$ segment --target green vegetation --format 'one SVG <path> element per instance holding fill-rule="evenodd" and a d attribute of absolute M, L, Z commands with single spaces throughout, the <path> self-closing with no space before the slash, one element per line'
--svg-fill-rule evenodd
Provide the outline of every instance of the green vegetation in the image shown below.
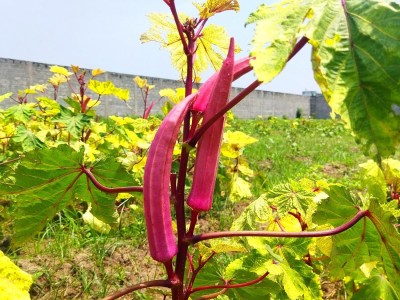
<path fill-rule="evenodd" d="M 18 104 L 0 113 L 2 152 L 0 170 L 2 233 L 15 249 L 40 260 L 40 249 L 51 252 L 48 256 L 53 264 L 35 271 L 38 280 L 48 271 L 65 267 L 77 283 L 68 287 L 79 291 L 78 297 L 90 298 L 90 290 L 111 300 L 145 288 L 166 289 L 174 300 L 226 298 L 243 299 L 319 299 L 323 297 L 322 280 L 341 283 L 339 291 L 353 298 L 398 299 L 400 291 L 400 240 L 399 235 L 400 161 L 394 159 L 400 142 L 398 115 L 395 110 L 399 97 L 398 67 L 399 32 L 393 21 L 399 18 L 399 6 L 382 0 L 302 1 L 287 0 L 272 6 L 262 6 L 248 18 L 248 22 L 257 24 L 251 57 L 235 58 L 236 47 L 232 37 L 228 48 L 222 39 L 205 41 L 205 37 L 220 30 L 206 24 L 209 18 L 218 13 L 239 8 L 237 0 L 211 0 L 195 5 L 200 15 L 191 18 L 178 14 L 174 0 L 163 0 L 173 16 L 167 20 L 161 15 L 152 15 L 153 28 L 142 41 L 158 41 L 170 51 L 173 62 L 185 80 L 184 92 L 163 91 L 172 102 L 161 109 L 167 114 L 162 120 L 148 116 L 155 102 L 146 101 L 150 87 L 145 81 L 135 80 L 142 90 L 144 105 L 143 118 L 123 118 L 111 116 L 106 120 L 97 119 L 95 108 L 105 94 L 127 102 L 129 91 L 95 79 L 103 70 L 84 71 L 73 65 L 70 70 L 52 65 L 53 77 L 48 80 L 54 91 L 53 96 L 40 96 L 47 93 L 48 85 L 36 85 L 21 91 L 0 96 L 0 101 L 11 97 Z M 372 158 L 359 166 L 362 175 L 358 181 L 357 168 L 361 155 L 340 121 L 287 120 L 271 119 L 249 122 L 234 120 L 226 113 L 263 83 L 272 80 L 306 43 L 311 43 L 314 75 L 334 114 L 339 114 L 357 140 L 364 154 Z M 230 100 L 229 93 L 232 82 L 253 69 L 258 78 Z M 210 63 L 221 68 L 196 91 L 192 88 L 199 70 Z M 67 297 L 68 289 L 59 289 L 59 284 L 48 276 L 44 288 L 53 297 Z M 67 83 L 72 93 L 65 101 L 67 107 L 57 101 L 58 86 Z M 147 261 L 148 256 L 164 265 L 164 274 Z M 118 286 L 126 283 L 132 286 L 113 293 Z M 39 234 L 39 244 L 30 241 Z M 120 268 L 125 262 L 134 269 Z M 148 241 L 142 239 L 145 227 Z M 222 133 L 226 119 L 226 133 Z M 214 209 L 208 213 L 214 201 Z"/>
<path fill-rule="evenodd" d="M 141 200 L 130 198 L 120 202 L 121 225 L 107 234 L 100 234 L 82 221 L 81 207 L 71 207 L 58 214 L 46 227 L 36 239 L 7 254 L 25 270 L 34 275 L 35 282 L 32 288 L 32 299 L 71 299 L 75 297 L 82 299 L 97 299 L 132 283 L 156 278 L 163 270 L 151 260 L 148 254 Z M 359 185 L 358 176 L 358 163 L 365 159 L 359 150 L 350 132 L 345 129 L 341 121 L 302 119 L 290 120 L 277 118 L 246 120 L 233 119 L 226 130 L 240 130 L 256 138 L 260 141 L 247 146 L 241 159 L 246 159 L 257 175 L 252 179 L 252 198 L 234 204 L 221 197 L 216 198 L 215 207 L 206 218 L 200 221 L 201 229 L 205 231 L 218 230 L 229 228 L 245 206 L 261 194 L 267 192 L 274 184 L 285 183 L 290 179 L 297 180 L 305 177 L 319 179 L 325 178 L 329 182 L 340 182 L 346 185 Z M 153 299 L 154 294 L 150 291 L 137 294 L 136 299 Z M 309 167 L 314 170 L 312 174 L 308 173 Z M 295 149 L 292 145 L 294 140 L 297 144 Z M 224 263 L 223 257 L 219 262 Z"/>
<path fill-rule="evenodd" d="M 275 118 L 265 119 L 261 118 L 250 122 L 242 120 L 236 120 L 232 127 L 236 130 L 242 130 L 260 141 L 247 146 L 244 151 L 245 156 L 250 162 L 250 167 L 258 173 L 252 186 L 256 197 L 266 190 L 279 183 L 285 182 L 289 179 L 298 180 L 302 178 L 307 178 L 317 180 L 324 178 L 330 182 L 338 182 L 348 185 L 355 184 L 350 181 L 355 178 L 355 171 L 359 163 L 364 161 L 359 149 L 349 131 L 345 129 L 343 122 L 338 120 L 297 119 L 293 120 Z"/>

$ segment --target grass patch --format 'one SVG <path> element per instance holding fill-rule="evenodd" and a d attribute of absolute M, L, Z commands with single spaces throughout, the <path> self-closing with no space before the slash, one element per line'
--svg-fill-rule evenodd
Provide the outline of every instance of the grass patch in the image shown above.
<path fill-rule="evenodd" d="M 243 131 L 257 138 L 259 142 L 246 147 L 244 155 L 250 163 L 251 168 L 257 172 L 256 180 L 252 184 L 255 197 L 279 183 L 286 182 L 290 179 L 297 180 L 303 178 L 316 179 L 325 179 L 330 182 L 335 182 L 350 186 L 354 185 L 353 180 L 357 181 L 357 166 L 365 159 L 350 133 L 339 120 L 324 120 L 302 119 L 289 120 L 285 119 L 273 118 L 269 119 L 258 119 L 250 121 L 242 120 L 235 120 L 231 129 Z"/>

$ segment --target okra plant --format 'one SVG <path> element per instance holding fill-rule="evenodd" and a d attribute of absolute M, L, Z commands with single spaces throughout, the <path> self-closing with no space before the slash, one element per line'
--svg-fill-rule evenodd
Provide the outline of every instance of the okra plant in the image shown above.
<path fill-rule="evenodd" d="M 162 286 L 167 289 L 164 298 L 183 299 L 322 299 L 321 280 L 342 281 L 347 298 L 398 299 L 400 295 L 400 273 L 399 200 L 400 162 L 390 157 L 396 154 L 399 145 L 400 121 L 398 113 L 399 93 L 400 32 L 397 25 L 400 19 L 400 6 L 395 2 L 380 0 L 285 0 L 273 5 L 261 5 L 247 20 L 256 26 L 250 57 L 235 58 L 239 49 L 220 27 L 206 23 L 216 13 L 239 9 L 238 0 L 208 0 L 202 4 L 195 3 L 200 15 L 196 19 L 178 13 L 175 0 L 163 0 L 172 12 L 170 16 L 151 14 L 153 26 L 141 41 L 157 41 L 170 51 L 173 63 L 184 79 L 186 98 L 172 108 L 159 127 L 149 148 L 144 169 L 143 186 L 119 187 L 125 179 L 122 168 L 114 168 L 115 163 L 108 159 L 89 162 L 83 158 L 84 148 L 76 150 L 63 144 L 56 150 L 68 155 L 61 162 L 63 169 L 53 171 L 54 181 L 49 179 L 44 165 L 60 166 L 48 156 L 49 149 L 26 153 L 24 158 L 9 171 L 13 180 L 3 181 L 1 189 L 6 194 L 21 194 L 29 200 L 20 202 L 20 212 L 43 210 L 49 213 L 35 229 L 40 230 L 49 216 L 65 206 L 78 192 L 92 204 L 93 214 L 106 222 L 115 222 L 113 204 L 103 195 L 131 191 L 142 192 L 150 256 L 165 266 L 166 278 L 135 284 L 105 298 L 116 299 L 139 289 Z M 334 114 L 338 114 L 353 132 L 364 152 L 371 160 L 360 166 L 364 174 L 364 189 L 352 192 L 323 180 L 315 181 L 305 179 L 278 185 L 247 206 L 233 223 L 230 231 L 198 232 L 198 220 L 212 208 L 226 113 L 263 83 L 271 81 L 307 43 L 312 46 L 311 60 L 315 78 Z M 60 177 L 68 185 L 55 195 L 56 203 L 41 202 L 29 195 L 43 185 L 40 178 L 47 178 L 49 192 L 61 187 Z M 232 82 L 253 70 L 258 78 L 234 97 L 230 97 Z M 196 91 L 192 91 L 196 76 L 208 66 L 208 62 L 218 70 Z M 35 216 L 31 214 L 17 218 L 15 224 L 20 238 L 32 233 L 29 223 Z M 178 158 L 172 156 L 177 143 L 182 151 Z M 82 95 L 80 103 L 87 103 Z M 35 164 L 35 175 L 30 171 Z"/>

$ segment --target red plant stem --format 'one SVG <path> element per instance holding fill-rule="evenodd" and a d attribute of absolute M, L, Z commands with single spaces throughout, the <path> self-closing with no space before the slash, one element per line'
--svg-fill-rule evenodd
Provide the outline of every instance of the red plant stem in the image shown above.
<path fill-rule="evenodd" d="M 196 38 L 200 37 L 201 34 L 205 25 L 208 20 L 208 18 L 206 19 L 201 20 L 200 25 L 200 26 L 197 31 L 195 35 L 195 39 L 198 39 Z"/>
<path fill-rule="evenodd" d="M 121 187 L 111 188 L 103 186 L 100 182 L 97 181 L 97 180 L 91 171 L 91 170 L 86 168 L 82 166 L 81 169 L 83 174 L 84 173 L 88 177 L 95 186 L 95 187 L 104 192 L 113 194 L 114 193 L 122 193 L 127 192 L 125 193 L 134 192 L 143 192 L 143 187 L 141 186 L 133 186 Z"/>
<path fill-rule="evenodd" d="M 186 296 L 187 299 L 189 297 L 192 290 L 192 288 L 198 274 L 201 270 L 216 254 L 217 253 L 213 251 L 212 253 L 206 260 L 202 261 L 202 256 L 199 257 L 198 267 L 195 269 L 193 269 L 193 273 L 190 279 L 190 281 L 188 285 L 187 286 L 187 290 L 190 291 Z"/>
<path fill-rule="evenodd" d="M 183 289 L 184 275 L 188 250 L 188 245 L 185 241 L 186 229 L 185 202 L 185 189 L 186 175 L 188 167 L 189 153 L 188 148 L 184 145 L 182 149 L 178 177 L 178 181 L 176 191 L 175 207 L 178 237 L 178 249 L 179 249 L 176 260 L 175 273 L 178 278 L 178 283 L 172 287 L 172 295 L 173 299 L 183 299 L 184 293 Z M 174 0 L 169 0 L 167 4 L 169 6 L 179 33 L 185 55 L 187 59 L 187 71 L 185 83 L 185 96 L 188 96 L 192 94 L 193 84 L 194 54 L 196 50 L 196 44 L 195 39 L 191 32 L 185 32 L 183 27 L 178 17 Z M 183 142 L 188 138 L 190 130 L 190 111 L 185 115 L 183 131 Z M 185 34 L 188 36 L 186 40 Z"/>
<path fill-rule="evenodd" d="M 267 276 L 269 275 L 269 272 L 266 272 L 261 276 L 253 280 L 247 282 L 236 284 L 227 284 L 221 285 L 203 286 L 192 289 L 191 293 L 211 289 L 226 289 L 237 288 L 246 287 L 257 283 L 261 281 Z"/>
<path fill-rule="evenodd" d="M 196 132 L 193 136 L 188 142 L 189 146 L 195 147 L 196 144 L 201 137 L 208 128 L 212 126 L 217 119 L 221 118 L 224 114 L 241 101 L 259 86 L 263 83 L 257 80 L 244 89 L 226 105 L 207 122 L 201 125 L 201 126 Z"/>
<path fill-rule="evenodd" d="M 278 226 L 282 232 L 285 232 L 286 231 L 283 226 L 282 223 L 281 223 L 279 218 L 276 218 L 275 221 Z"/>
<path fill-rule="evenodd" d="M 303 36 L 296 44 L 291 53 L 288 57 L 287 62 L 291 60 L 307 43 L 310 40 L 307 37 Z"/>
<path fill-rule="evenodd" d="M 193 234 L 198 217 L 199 213 L 200 212 L 192 210 L 191 212 L 191 216 L 190 225 L 187 234 L 185 235 L 189 237 L 193 236 Z"/>
<path fill-rule="evenodd" d="M 189 152 L 184 144 L 182 149 L 178 177 L 178 183 L 177 187 L 175 207 L 178 236 L 178 255 L 177 253 L 175 272 L 181 282 L 183 282 L 188 248 L 188 244 L 185 242 L 186 236 L 186 228 L 185 205 L 185 189 L 186 173 L 188 164 L 189 156 Z M 173 299 L 183 299 L 183 288 L 178 292 L 173 290 Z"/>
<path fill-rule="evenodd" d="M 302 231 L 305 231 L 308 227 L 308 226 L 304 220 L 302 218 L 300 213 L 288 212 L 288 214 L 289 214 L 296 218 L 298 221 L 302 229 Z"/>
<path fill-rule="evenodd" d="M 168 277 L 168 279 L 172 282 L 174 282 L 176 278 L 176 276 L 173 269 L 172 260 L 170 260 L 164 263 L 164 264 Z"/>
<path fill-rule="evenodd" d="M 183 27 L 179 19 L 179 17 L 176 8 L 175 2 L 174 0 L 170 0 L 168 1 L 164 0 L 164 1 L 169 7 L 173 16 L 175 23 L 177 27 L 178 32 L 183 46 L 184 52 L 187 56 L 189 53 L 189 49 L 188 44 L 185 38 L 183 30 Z"/>
<path fill-rule="evenodd" d="M 172 287 L 172 283 L 168 280 L 152 280 L 154 281 L 150 281 L 137 284 L 128 287 L 115 293 L 104 298 L 101 300 L 112 300 L 117 299 L 134 291 L 141 289 L 152 287 L 161 287 L 170 288 Z"/>
<path fill-rule="evenodd" d="M 10 159 L 6 161 L 1 162 L 0 165 L 1 167 L 1 165 L 5 165 L 11 163 L 12 163 L 19 160 L 23 158 L 25 156 L 21 156 L 19 157 L 18 157 L 14 159 Z"/>
<path fill-rule="evenodd" d="M 230 231 L 216 232 L 206 233 L 187 238 L 187 243 L 194 244 L 203 241 L 213 239 L 227 237 L 242 237 L 246 236 L 269 237 L 285 238 L 289 237 L 294 238 L 317 237 L 329 236 L 338 234 L 345 231 L 353 226 L 361 219 L 369 215 L 370 214 L 368 210 L 364 211 L 360 210 L 351 220 L 338 227 L 329 230 L 317 231 L 288 232 L 266 231 Z"/>
<path fill-rule="evenodd" d="M 214 299 L 220 295 L 223 295 L 227 290 L 227 288 L 225 288 L 217 292 L 210 294 L 202 296 L 198 298 L 195 299 L 199 300 Z"/>

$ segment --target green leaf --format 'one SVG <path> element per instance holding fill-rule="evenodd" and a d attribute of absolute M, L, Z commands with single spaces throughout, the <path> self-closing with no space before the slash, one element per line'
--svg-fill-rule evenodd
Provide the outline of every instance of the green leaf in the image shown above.
<path fill-rule="evenodd" d="M 233 283 L 241 283 L 256 279 L 260 276 L 269 271 L 269 267 L 273 267 L 273 263 L 253 250 L 252 252 L 247 255 L 237 259 L 232 262 L 227 266 L 224 274 L 226 279 L 233 279 Z M 277 294 L 281 291 L 282 287 L 277 283 L 269 279 L 269 275 L 257 284 L 237 289 L 229 289 L 227 293 L 230 299 L 255 299 L 253 300 L 262 299 L 274 299 Z"/>
<path fill-rule="evenodd" d="M 392 285 L 388 281 L 384 275 L 379 273 L 372 276 L 367 280 L 363 284 L 359 290 L 355 293 L 351 299 L 355 300 L 374 299 L 396 300 L 400 298 L 400 294 L 393 289 Z"/>
<path fill-rule="evenodd" d="M 400 45 L 400 32 L 396 24 L 400 21 L 399 6 L 395 2 L 368 0 L 358 0 L 346 1 L 343 8 L 340 1 L 330 0 L 321 15 L 312 22 L 307 35 L 313 47 L 312 61 L 316 80 L 320 86 L 325 98 L 335 113 L 339 114 L 351 127 L 355 133 L 365 152 L 379 159 L 384 156 L 394 152 L 395 147 L 399 142 L 400 122 L 392 107 L 400 103 L 399 75 Z"/>
<path fill-rule="evenodd" d="M 235 299 L 269 299 L 268 296 L 274 299 L 321 299 L 320 283 L 318 275 L 313 272 L 312 268 L 307 265 L 303 262 L 303 255 L 306 254 L 311 239 L 277 239 L 259 238 L 264 241 L 264 246 L 269 251 L 261 251 L 265 253 L 253 251 L 246 255 L 230 263 L 226 269 L 225 276 L 227 279 L 234 278 L 235 282 L 245 282 L 256 278 L 264 274 L 268 271 L 268 276 L 261 282 L 256 285 L 247 287 L 243 289 L 229 291 L 229 294 Z"/>
<path fill-rule="evenodd" d="M 66 145 L 60 145 L 59 147 L 28 152 L 16 169 L 14 176 L 14 182 L 4 181 L 0 183 L 0 190 L 3 195 L 16 195 L 16 205 L 13 240 L 18 245 L 42 229 L 49 220 L 57 213 L 67 206 L 73 204 L 76 199 L 90 203 L 93 215 L 100 220 L 109 224 L 115 223 L 117 219 L 114 203 L 115 199 L 115 194 L 107 194 L 98 190 L 82 171 L 84 152 L 83 148 L 78 152 Z M 114 159 L 112 158 L 91 165 L 91 171 L 99 182 L 108 187 L 117 187 L 130 185 L 132 178 Z"/>
<path fill-rule="evenodd" d="M 46 149 L 29 152 L 21 162 L 16 171 L 15 176 L 15 184 L 7 182 L 1 182 L 0 187 L 3 194 L 13 194 L 17 195 L 14 228 L 15 232 L 14 237 L 15 242 L 18 244 L 25 240 L 43 228 L 48 220 L 52 218 L 57 212 L 64 208 L 75 199 L 74 186 L 80 178 L 79 171 L 79 164 L 82 162 L 83 152 L 76 152 L 67 146 L 63 145 L 56 149 Z"/>
<path fill-rule="evenodd" d="M 302 30 L 303 24 L 310 16 L 310 10 L 312 3 L 318 1 L 310 1 L 286 0 L 270 6 L 265 5 L 261 5 L 256 12 L 252 13 L 247 21 L 246 25 L 256 23 L 255 33 L 252 44 L 251 56 L 258 58 L 250 63 L 254 66 L 254 70 L 259 80 L 267 83 L 277 76 L 283 69 L 289 56 L 292 51 L 297 40 L 303 34 Z"/>
<path fill-rule="evenodd" d="M 269 203 L 277 207 L 278 213 L 281 216 L 285 216 L 290 210 L 296 209 L 302 216 L 306 216 L 309 214 L 309 210 L 313 211 L 314 207 L 314 200 L 315 194 L 310 189 L 309 191 L 304 189 L 301 184 L 297 184 L 294 182 L 282 184 L 273 187 L 267 194 L 268 199 L 269 197 Z"/>
<path fill-rule="evenodd" d="M 19 105 L 15 105 L 9 108 L 5 111 L 6 120 L 10 121 L 13 120 L 17 121 L 24 122 L 24 123 L 30 121 L 33 116 L 34 116 L 36 112 L 30 105 L 21 104 Z"/>
<path fill-rule="evenodd" d="M 73 109 L 75 113 L 79 113 L 81 110 L 81 106 L 79 102 L 70 97 L 68 97 L 63 100 Z"/>
<path fill-rule="evenodd" d="M 92 183 L 86 180 L 85 184 L 77 186 L 77 195 L 76 197 L 84 201 L 91 203 L 92 211 L 93 215 L 102 221 L 111 224 L 116 222 L 116 218 L 114 202 L 115 194 L 107 194 L 100 191 L 94 187 Z M 125 169 L 121 164 L 117 162 L 116 158 L 110 156 L 105 159 L 97 161 L 91 166 L 91 172 L 101 184 L 107 187 L 118 187 L 131 186 L 134 181 L 133 178 Z"/>
<path fill-rule="evenodd" d="M 60 113 L 53 118 L 52 121 L 55 122 L 59 122 L 65 124 L 68 132 L 75 137 L 79 138 L 81 136 L 82 130 L 86 126 L 90 125 L 91 117 L 85 114 L 79 113 L 75 113 L 67 108 L 64 108 L 66 107 L 60 105 Z"/>
<path fill-rule="evenodd" d="M 19 125 L 16 130 L 16 132 L 13 138 L 12 139 L 14 142 L 21 143 L 22 147 L 22 148 L 25 152 L 40 148 L 42 148 L 46 146 L 46 144 L 37 137 L 34 132 L 33 132 L 22 125 Z"/>
<path fill-rule="evenodd" d="M 393 153 L 400 140 L 400 120 L 393 107 L 400 105 L 399 75 L 400 45 L 400 33 L 397 24 L 400 20 L 399 5 L 394 2 L 374 0 L 329 1 L 309 0 L 299 1 L 287 0 L 278 4 L 269 6 L 261 6 L 258 11 L 250 16 L 248 23 L 256 23 L 252 54 L 258 58 L 252 62 L 259 80 L 267 82 L 273 79 L 284 67 L 289 54 L 291 53 L 298 38 L 305 36 L 313 47 L 312 58 L 314 76 L 320 87 L 325 98 L 334 112 L 338 114 L 350 125 L 363 149 L 368 154 L 379 160 L 383 157 Z"/>
<path fill-rule="evenodd" d="M 317 211 L 313 217 L 313 222 L 314 222 L 320 225 L 328 224 L 334 227 L 338 227 L 355 216 L 358 211 L 357 207 L 362 206 L 359 200 L 351 195 L 344 187 L 338 186 L 331 186 L 329 190 L 325 192 L 329 195 L 329 198 L 322 200 L 319 206 Z"/>
<path fill-rule="evenodd" d="M 237 219 L 233 223 L 231 227 L 231 231 L 250 230 L 258 230 L 260 226 L 267 226 L 274 221 L 274 215 L 265 195 L 261 195 L 259 198 L 246 207 Z"/>
<path fill-rule="evenodd" d="M 218 263 L 219 259 L 211 259 L 201 270 L 198 274 L 194 283 L 194 287 L 205 286 L 212 285 L 223 284 L 223 267 Z M 215 290 L 210 290 L 198 292 L 192 294 L 193 299 L 197 299 L 201 295 L 205 295 L 221 290 L 217 289 Z"/>
<path fill-rule="evenodd" d="M 295 262 L 295 265 L 282 264 L 283 274 L 282 283 L 285 291 L 289 299 L 322 299 L 322 293 L 320 287 L 320 282 L 318 276 L 312 272 L 312 268 L 303 263 Z"/>
<path fill-rule="evenodd" d="M 289 299 L 322 299 L 322 294 L 320 288 L 319 276 L 313 272 L 313 268 L 304 263 L 303 258 L 308 252 L 308 248 L 312 239 L 279 239 L 273 238 L 275 239 L 269 239 L 269 246 L 268 248 L 273 257 L 280 256 L 280 258 L 277 263 L 277 266 L 281 268 L 281 276 L 275 279 L 282 283 L 284 289 Z"/>
<path fill-rule="evenodd" d="M 398 250 L 400 247 L 400 236 L 393 225 L 396 221 L 391 212 L 385 210 L 375 201 L 371 201 L 368 217 L 358 223 L 349 229 L 333 237 L 331 260 L 329 267 L 330 273 L 333 279 L 340 279 L 349 276 L 349 278 L 362 278 L 367 279 L 364 267 L 367 263 L 372 263 L 376 264 L 376 268 L 382 272 L 396 293 L 400 293 L 400 254 Z M 333 206 L 332 210 L 336 210 Z"/>

